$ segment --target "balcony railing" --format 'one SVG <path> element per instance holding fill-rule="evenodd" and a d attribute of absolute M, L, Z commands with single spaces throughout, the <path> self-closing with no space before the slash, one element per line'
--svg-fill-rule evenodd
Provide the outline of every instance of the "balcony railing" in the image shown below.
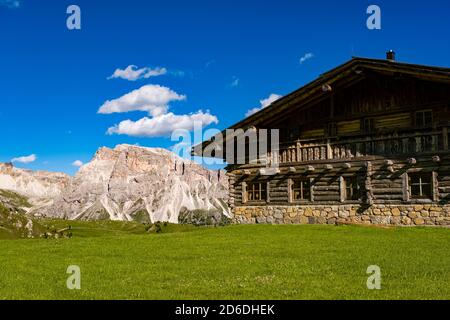
<path fill-rule="evenodd" d="M 417 131 L 399 134 L 346 138 L 320 139 L 303 141 L 299 140 L 291 143 L 280 144 L 280 149 L 269 152 L 267 159 L 269 163 L 280 163 L 307 162 L 321 160 L 330 160 L 349 159 L 377 155 L 403 155 L 429 152 L 444 151 L 448 150 L 449 131 L 447 126 L 436 130 L 421 131 Z"/>

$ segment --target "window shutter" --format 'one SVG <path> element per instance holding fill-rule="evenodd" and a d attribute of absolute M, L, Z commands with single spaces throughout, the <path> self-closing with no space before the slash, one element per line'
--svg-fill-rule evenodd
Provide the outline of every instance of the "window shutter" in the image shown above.
<path fill-rule="evenodd" d="M 270 181 L 267 181 L 266 186 L 266 199 L 267 203 L 270 203 Z"/>

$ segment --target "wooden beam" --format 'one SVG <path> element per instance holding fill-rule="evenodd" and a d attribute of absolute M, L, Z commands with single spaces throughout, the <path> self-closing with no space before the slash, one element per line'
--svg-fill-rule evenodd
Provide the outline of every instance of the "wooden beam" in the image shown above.
<path fill-rule="evenodd" d="M 439 201 L 439 189 L 438 176 L 436 171 L 433 171 L 432 174 L 432 189 L 433 201 Z"/>
<path fill-rule="evenodd" d="M 394 164 L 392 160 L 385 160 L 385 164 L 387 168 L 388 171 L 392 173 L 396 172 L 395 171 L 393 166 Z"/>
<path fill-rule="evenodd" d="M 372 205 L 373 205 L 374 201 L 374 198 L 372 186 L 372 176 L 373 172 L 372 163 L 369 161 L 367 161 L 366 164 L 366 177 L 365 181 L 366 197 L 367 204 Z"/>
<path fill-rule="evenodd" d="M 443 147 L 444 150 L 448 150 L 449 146 L 448 141 L 448 129 L 447 127 L 443 127 L 442 131 Z"/>
<path fill-rule="evenodd" d="M 408 174 L 406 173 L 405 172 L 402 176 L 402 189 L 403 201 L 409 201 L 409 193 L 408 178 Z"/>
<path fill-rule="evenodd" d="M 272 176 L 280 173 L 280 169 L 278 168 L 262 168 L 258 170 L 259 175 L 266 176 Z"/>
<path fill-rule="evenodd" d="M 432 160 L 434 163 L 438 163 L 441 162 L 441 158 L 440 157 L 436 155 L 437 156 L 433 156 L 432 159 Z"/>
<path fill-rule="evenodd" d="M 340 198 L 340 202 L 345 202 L 346 196 L 346 189 L 344 177 L 340 176 L 339 179 L 339 184 Z"/>
<path fill-rule="evenodd" d="M 324 100 L 328 99 L 329 97 L 326 92 L 324 93 L 321 89 L 321 87 L 315 90 L 321 92 L 317 95 L 311 95 L 310 93 L 307 99 L 301 98 L 294 104 L 288 108 L 284 106 L 283 110 L 277 109 L 277 114 L 273 114 L 266 116 L 266 119 L 261 119 L 257 124 L 265 123 L 265 126 L 269 127 L 287 119 L 291 116 L 291 112 L 295 112 L 299 110 L 304 110 L 308 108 L 312 107 Z M 347 79 L 345 79 L 338 84 L 334 83 L 333 86 L 343 89 L 360 81 L 364 79 L 364 76 L 354 76 Z M 350 71 L 346 73 L 351 73 Z"/>
<path fill-rule="evenodd" d="M 242 182 L 241 189 L 242 187 L 241 193 L 242 191 L 241 196 L 241 201 L 243 204 L 247 203 L 248 199 L 247 198 L 247 184 L 246 182 Z"/>
<path fill-rule="evenodd" d="M 292 179 L 288 179 L 287 183 L 288 193 L 288 202 L 291 203 L 293 202 L 293 198 L 292 189 L 293 181 Z"/>

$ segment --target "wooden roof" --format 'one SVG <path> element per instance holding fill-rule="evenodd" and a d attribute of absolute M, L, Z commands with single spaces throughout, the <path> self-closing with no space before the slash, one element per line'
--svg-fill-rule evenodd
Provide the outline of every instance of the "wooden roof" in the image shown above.
<path fill-rule="evenodd" d="M 279 115 L 290 108 L 305 104 L 330 93 L 323 90 L 323 85 L 328 85 L 332 88 L 344 85 L 350 85 L 364 78 L 364 70 L 390 75 L 405 75 L 426 80 L 450 83 L 450 68 L 411 64 L 388 60 L 353 57 L 351 60 L 321 75 L 315 80 L 274 102 L 269 106 L 229 127 L 229 129 L 246 129 L 252 126 L 259 127 L 263 127 L 267 122 L 272 121 Z M 201 155 L 201 150 L 211 143 L 211 139 L 193 147 L 192 152 L 193 155 Z"/>

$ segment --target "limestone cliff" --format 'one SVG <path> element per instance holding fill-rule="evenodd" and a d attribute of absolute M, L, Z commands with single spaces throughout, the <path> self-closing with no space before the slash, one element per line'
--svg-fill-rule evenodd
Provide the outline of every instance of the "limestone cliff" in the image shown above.
<path fill-rule="evenodd" d="M 77 174 L 54 200 L 52 205 L 31 211 L 38 215 L 71 219 L 87 219 L 135 220 L 145 222 L 167 221 L 178 224 L 178 216 L 180 212 L 201 210 L 229 215 L 226 203 L 227 191 L 227 179 L 224 171 L 210 171 L 191 161 L 184 159 L 165 149 L 155 148 L 146 148 L 129 145 L 119 145 L 113 149 L 105 148 L 99 149 L 92 160 L 81 168 Z"/>

